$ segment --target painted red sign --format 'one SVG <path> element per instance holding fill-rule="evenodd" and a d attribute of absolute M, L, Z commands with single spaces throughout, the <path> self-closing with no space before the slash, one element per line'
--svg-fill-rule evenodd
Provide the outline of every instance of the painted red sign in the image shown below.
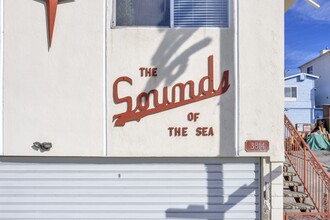
<path fill-rule="evenodd" d="M 48 28 L 49 46 L 50 47 L 51 47 L 52 41 L 53 32 L 54 28 L 55 21 L 57 8 L 58 2 L 58 0 L 46 0 L 47 12 Z"/>
<path fill-rule="evenodd" d="M 245 142 L 245 148 L 246 152 L 268 152 L 269 150 L 269 141 L 265 140 L 249 140 Z"/>
<path fill-rule="evenodd" d="M 113 83 L 113 99 L 116 104 L 126 103 L 127 107 L 127 111 L 113 115 L 113 119 L 115 122 L 115 126 L 124 126 L 126 122 L 133 121 L 140 121 L 143 117 L 176 108 L 186 105 L 204 100 L 213 97 L 218 96 L 226 92 L 230 88 L 229 79 L 229 71 L 227 70 L 223 72 L 219 86 L 215 89 L 214 82 L 214 69 L 213 56 L 208 56 L 208 75 L 201 78 L 198 85 L 198 93 L 194 92 L 197 86 L 194 81 L 190 80 L 185 83 L 177 83 L 170 88 L 166 85 L 162 90 L 162 99 L 158 98 L 160 93 L 157 89 L 153 89 L 148 92 L 141 92 L 136 98 L 136 106 L 133 107 L 133 97 L 129 96 L 122 97 L 118 93 L 118 87 L 123 83 L 127 83 L 133 86 L 133 80 L 129 77 L 126 76 L 120 77 Z M 152 97 L 153 105 L 150 105 L 150 100 Z M 170 98 L 169 91 L 171 91 L 171 96 Z M 187 95 L 187 87 L 189 93 Z M 162 100 L 162 102 L 158 101 Z"/>
<path fill-rule="evenodd" d="M 59 3 L 59 0 L 46 0 L 47 17 L 48 29 L 49 49 L 51 46 L 52 42 L 53 34 L 55 23 L 56 14 L 57 10 L 57 7 Z"/>

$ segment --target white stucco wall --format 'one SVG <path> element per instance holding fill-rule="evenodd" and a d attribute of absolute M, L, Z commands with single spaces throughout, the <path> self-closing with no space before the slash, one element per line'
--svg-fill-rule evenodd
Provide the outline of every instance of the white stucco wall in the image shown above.
<path fill-rule="evenodd" d="M 109 135 L 108 156 L 194 156 L 200 157 L 231 156 L 236 154 L 235 143 L 235 72 L 234 59 L 235 41 L 234 32 L 235 28 L 234 13 L 231 13 L 230 27 L 222 29 L 216 28 L 184 29 L 131 27 L 127 28 L 114 28 L 109 30 L 108 39 L 109 44 L 108 51 L 109 58 L 108 69 L 109 91 L 108 114 Z M 158 89 L 160 101 L 163 99 L 163 87 L 168 86 L 170 98 L 172 94 L 172 88 L 175 84 L 182 83 L 192 80 L 195 84 L 195 92 L 199 91 L 198 86 L 200 79 L 208 74 L 208 58 L 212 54 L 214 61 L 214 84 L 217 89 L 224 71 L 228 70 L 230 87 L 227 92 L 219 96 L 147 116 L 138 121 L 128 122 L 123 126 L 116 126 L 112 116 L 126 111 L 127 103 L 115 103 L 112 98 L 114 90 L 113 85 L 116 79 L 125 76 L 130 77 L 133 81 L 132 85 L 122 82 L 119 86 L 119 97 L 123 98 L 129 96 L 133 98 L 133 109 L 136 105 L 136 97 L 142 92 L 148 92 L 153 89 Z M 156 77 L 141 77 L 139 67 L 154 67 L 158 68 Z M 170 127 L 181 128 L 187 128 L 187 136 L 170 136 Z M 214 136 L 196 136 L 197 127 L 207 127 L 207 134 L 212 127 Z M 200 113 L 197 122 L 187 120 L 188 113 Z M 231 4 L 231 12 L 234 10 L 235 5 Z M 186 99 L 190 98 L 186 89 Z"/>
<path fill-rule="evenodd" d="M 0 75 L 3 76 L 3 45 L 4 47 L 3 42 L 3 0 L 0 0 Z M 1 132 L 0 133 L 0 155 L 3 155 L 3 132 Z M 3 117 L 0 117 L 0 125 L 1 123 L 0 130 L 2 131 L 3 129 Z M 3 95 L 3 89 L 1 89 L 0 92 L 0 100 L 2 103 Z M 3 85 L 3 77 L 1 77 L 0 81 L 0 85 Z M 0 112 L 3 112 L 3 103 L 0 107 Z"/>
<path fill-rule="evenodd" d="M 214 105 L 219 101 L 205 101 L 141 119 L 141 122 L 131 122 L 122 127 L 115 127 L 112 121 L 112 115 L 125 111 L 126 103 L 119 106 L 110 100 L 108 118 L 110 127 L 108 153 L 120 156 L 157 156 L 161 155 L 172 156 L 237 156 L 236 146 L 240 156 L 272 156 L 274 160 L 283 160 L 283 139 L 278 135 L 283 133 L 283 30 L 283 18 L 284 10 L 282 1 L 239 1 L 238 41 L 236 46 L 234 37 L 236 22 L 232 21 L 229 29 L 200 29 L 196 30 L 178 29 L 132 28 L 109 29 L 108 40 L 111 44 L 108 53 L 110 57 L 109 66 L 109 77 L 111 82 L 121 76 L 133 77 L 133 86 L 126 85 L 121 93 L 121 97 L 128 95 L 135 97 L 149 85 L 145 91 L 155 88 L 160 89 L 165 85 L 169 86 L 179 82 L 185 82 L 190 79 L 200 79 L 195 70 L 205 68 L 205 60 L 208 55 L 213 54 L 217 60 L 220 56 L 220 64 L 218 73 L 228 69 L 232 72 L 239 74 L 238 95 L 232 89 L 226 94 L 221 96 L 220 106 Z M 186 126 L 190 129 L 195 126 L 188 123 L 185 116 L 190 112 L 202 112 L 202 115 L 208 115 L 216 124 L 207 121 L 203 124 L 215 126 L 220 137 L 210 137 L 202 139 L 193 137 L 170 138 L 165 129 L 172 125 L 180 127 Z M 245 144 L 246 140 L 268 140 L 270 144 L 270 151 L 266 153 L 245 153 Z M 138 70 L 140 66 L 157 67 L 159 76 L 151 79 L 140 78 Z M 173 74 L 173 69 L 165 68 L 172 63 L 187 64 L 180 76 L 171 77 L 163 74 Z M 236 119 L 238 123 L 238 142 L 235 146 L 235 131 L 233 127 Z M 232 118 L 232 114 L 235 110 L 235 100 L 238 96 L 238 118 Z M 202 42 L 210 42 L 195 50 L 189 49 Z M 237 51 L 238 55 L 238 73 L 233 62 Z M 231 14 L 235 19 L 234 5 L 235 1 L 231 1 Z M 186 38 L 184 42 L 175 43 L 182 36 Z M 126 50 L 122 50 L 121 42 L 125 42 Z M 173 49 L 173 45 L 178 47 L 169 54 L 167 50 Z M 231 86 L 236 85 L 231 77 L 230 82 Z M 209 112 L 210 107 L 217 111 Z M 163 140 L 159 143 L 154 143 L 159 139 Z M 113 97 L 110 89 L 109 97 Z M 124 92 L 130 90 L 130 93 Z"/>
<path fill-rule="evenodd" d="M 4 88 L 3 113 L 4 121 L 3 134 L 4 155 L 83 156 L 98 156 L 103 155 L 103 145 L 104 139 L 103 130 L 104 124 L 103 109 L 104 97 L 103 93 L 104 39 L 104 0 L 82 0 L 58 4 L 52 47 L 48 49 L 46 17 L 46 10 L 44 1 L 4 0 Z M 53 148 L 49 151 L 42 153 L 31 148 L 34 141 L 53 143 Z"/>
<path fill-rule="evenodd" d="M 239 88 L 239 156 L 247 156 L 251 154 L 244 151 L 244 144 L 246 140 L 269 140 L 270 145 L 270 149 L 267 155 L 271 155 L 271 160 L 283 160 L 283 109 L 284 97 L 283 90 L 284 86 L 283 79 L 284 60 L 283 56 L 284 52 L 284 18 L 283 1 L 261 0 L 239 0 Z"/>
<path fill-rule="evenodd" d="M 47 45 L 47 29 L 44 5 L 38 1 L 5 0 L 4 31 L 5 29 L 4 43 L 4 151 L 4 155 L 91 156 L 134 157 L 139 156 L 174 157 L 185 156 L 189 157 L 270 156 L 272 161 L 281 161 L 283 157 L 283 70 L 283 18 L 284 14 L 283 1 L 259 0 L 238 0 L 238 11 L 236 11 L 236 0 L 230 0 L 230 27 L 222 29 L 214 28 L 185 29 L 157 28 L 111 28 L 110 23 L 112 16 L 112 0 L 107 0 L 107 18 L 104 14 L 104 0 L 93 1 L 83 0 L 59 4 L 52 47 L 49 51 Z M 207 58 L 212 55 L 214 59 L 214 85 L 218 86 L 224 71 L 229 70 L 229 89 L 223 95 L 147 116 L 138 121 L 129 122 L 121 127 L 114 126 L 113 116 L 126 110 L 126 103 L 113 103 L 113 84 L 118 77 L 127 76 L 132 79 L 132 84 L 120 82 L 118 92 L 120 97 L 132 96 L 134 108 L 136 96 L 151 89 L 158 89 L 161 98 L 164 86 L 171 88 L 176 84 L 193 80 L 197 89 L 200 79 L 209 73 Z M 270 144 L 270 152 L 258 153 L 247 153 L 244 148 L 246 140 L 268 140 Z M 41 153 L 31 148 L 33 141 L 48 141 L 53 143 L 52 151 Z M 168 127 L 187 127 L 189 134 L 184 137 L 170 137 Z M 149 78 L 140 76 L 139 67 L 156 67 L 158 76 Z M 214 136 L 196 137 L 196 127 L 213 127 Z M 105 95 L 107 99 L 107 150 L 105 144 Z M 199 118 L 195 123 L 187 120 L 188 113 L 200 113 Z M 104 52 L 107 52 L 107 78 L 104 71 Z M 104 28 L 107 19 L 107 39 L 104 38 Z M 103 91 L 107 86 L 107 94 Z"/>

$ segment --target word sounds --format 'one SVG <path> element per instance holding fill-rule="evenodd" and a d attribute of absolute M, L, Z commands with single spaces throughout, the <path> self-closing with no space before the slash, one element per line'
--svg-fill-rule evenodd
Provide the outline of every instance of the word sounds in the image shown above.
<path fill-rule="evenodd" d="M 126 76 L 120 77 L 113 83 L 113 99 L 116 104 L 126 103 L 127 107 L 127 111 L 113 115 L 113 119 L 115 122 L 115 126 L 124 126 L 127 122 L 134 121 L 140 121 L 143 117 L 176 108 L 186 105 L 204 100 L 213 97 L 218 96 L 226 92 L 230 88 L 229 79 L 229 70 L 224 71 L 219 86 L 215 89 L 214 82 L 214 71 L 213 56 L 208 56 L 208 75 L 203 77 L 199 81 L 199 85 L 197 94 L 195 94 L 195 81 L 190 80 L 185 83 L 177 83 L 171 88 L 164 86 L 162 93 L 162 104 L 159 100 L 159 92 L 157 89 L 153 89 L 148 92 L 141 92 L 136 98 L 136 105 L 133 109 L 133 98 L 130 96 L 120 97 L 118 93 L 118 87 L 123 83 L 127 83 L 133 86 L 133 82 L 131 78 Z M 185 89 L 189 87 L 189 98 L 185 99 L 187 90 Z M 150 106 L 150 101 L 151 95 L 153 98 L 153 106 Z M 169 97 L 169 90 L 171 90 L 172 97 Z M 207 81 L 207 88 L 205 88 L 205 84 Z"/>

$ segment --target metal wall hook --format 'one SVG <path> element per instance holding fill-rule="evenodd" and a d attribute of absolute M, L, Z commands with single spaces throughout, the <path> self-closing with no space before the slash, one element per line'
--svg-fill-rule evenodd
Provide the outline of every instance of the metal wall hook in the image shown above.
<path fill-rule="evenodd" d="M 40 150 L 41 152 L 45 151 L 49 151 L 52 147 L 52 143 L 48 142 L 44 142 L 42 143 L 38 142 L 34 142 L 32 146 L 32 148 L 36 150 Z"/>
<path fill-rule="evenodd" d="M 34 142 L 32 146 L 33 149 L 37 150 L 41 148 L 41 143 L 39 142 Z"/>
<path fill-rule="evenodd" d="M 48 142 L 45 142 L 41 144 L 42 148 L 42 149 L 46 150 L 50 150 L 52 147 L 52 143 Z"/>

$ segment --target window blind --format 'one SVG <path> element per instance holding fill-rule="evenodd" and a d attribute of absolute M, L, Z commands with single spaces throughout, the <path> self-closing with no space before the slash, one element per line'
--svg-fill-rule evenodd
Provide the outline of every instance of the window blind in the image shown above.
<path fill-rule="evenodd" d="M 229 9 L 229 0 L 174 0 L 174 26 L 177 27 L 228 27 L 229 25 L 228 17 L 229 17 L 228 13 Z"/>
<path fill-rule="evenodd" d="M 285 87 L 285 97 L 288 98 L 297 98 L 297 87 Z"/>

